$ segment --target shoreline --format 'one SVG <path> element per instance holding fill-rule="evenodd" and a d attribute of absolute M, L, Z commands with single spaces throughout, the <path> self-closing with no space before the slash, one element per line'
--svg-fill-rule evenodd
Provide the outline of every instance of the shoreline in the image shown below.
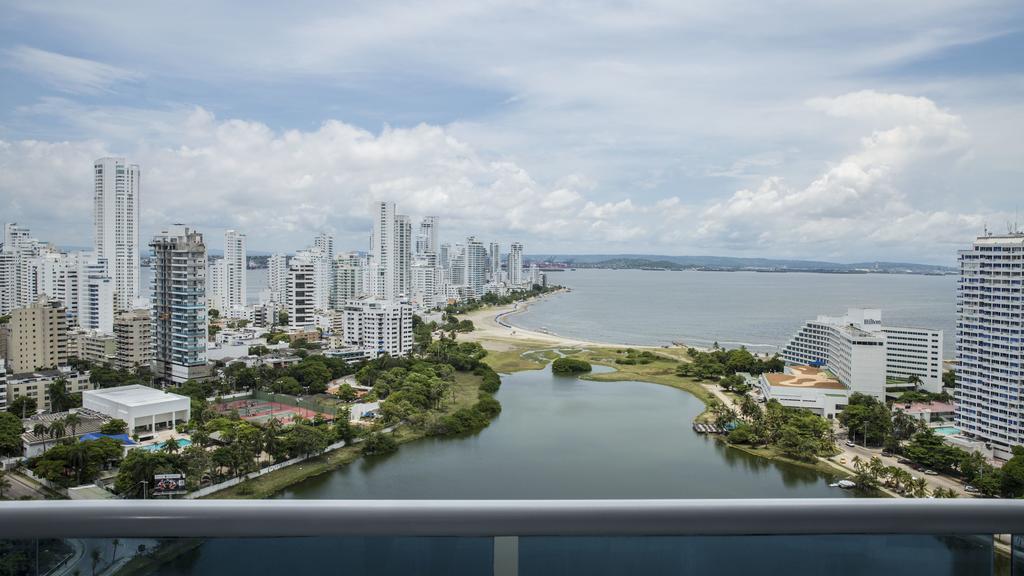
<path fill-rule="evenodd" d="M 534 355 L 548 350 L 555 351 L 581 348 L 588 362 L 610 368 L 614 371 L 597 375 L 583 375 L 584 379 L 611 381 L 635 381 L 675 388 L 692 395 L 705 404 L 705 410 L 693 418 L 692 422 L 701 422 L 706 418 L 709 399 L 718 396 L 712 386 L 672 375 L 646 375 L 610 362 L 603 362 L 593 357 L 595 353 L 605 350 L 629 348 L 659 351 L 665 356 L 678 361 L 684 361 L 686 347 L 676 345 L 664 346 L 621 344 L 566 338 L 553 334 L 518 328 L 502 320 L 510 316 L 526 312 L 532 303 L 549 295 L 545 295 L 511 305 L 482 308 L 463 316 L 473 321 L 475 328 L 473 332 L 460 334 L 458 338 L 479 343 L 487 350 L 489 357 L 503 356 L 492 368 L 499 372 L 509 373 L 534 369 L 543 369 L 549 361 L 512 362 L 507 356 L 514 355 L 524 359 L 527 354 Z M 820 458 L 813 462 L 803 462 L 764 450 L 730 444 L 723 436 L 716 439 L 728 446 L 753 456 L 813 470 L 819 473 L 848 478 L 853 476 L 851 470 L 827 458 Z M 897 496 L 883 488 L 885 496 Z M 691 346 L 704 352 L 709 349 Z M 562 294 L 568 290 L 562 290 L 551 294 Z"/>

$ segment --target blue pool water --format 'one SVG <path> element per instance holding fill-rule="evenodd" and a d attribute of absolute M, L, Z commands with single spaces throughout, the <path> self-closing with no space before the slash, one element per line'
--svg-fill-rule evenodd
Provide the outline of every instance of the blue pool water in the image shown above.
<path fill-rule="evenodd" d="M 162 449 L 165 443 L 160 443 L 142 447 L 142 449 L 148 451 L 153 452 L 158 451 Z M 180 438 L 176 440 L 179 447 L 184 448 L 191 445 L 191 440 Z"/>
<path fill-rule="evenodd" d="M 934 428 L 934 431 L 938 434 L 945 436 L 956 435 L 961 433 L 961 430 L 955 427 L 951 426 L 944 426 L 940 427 Z"/>

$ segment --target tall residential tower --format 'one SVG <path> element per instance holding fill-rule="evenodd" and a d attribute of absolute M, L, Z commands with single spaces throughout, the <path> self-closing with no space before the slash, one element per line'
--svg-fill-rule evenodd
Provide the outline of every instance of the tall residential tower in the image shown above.
<path fill-rule="evenodd" d="M 139 258 L 140 170 L 138 164 L 128 164 L 124 158 L 108 158 L 97 159 L 94 164 L 94 243 L 97 256 L 106 259 L 109 267 L 109 273 L 113 280 L 115 298 L 114 307 L 118 310 L 131 310 L 139 293 Z"/>
<path fill-rule="evenodd" d="M 206 310 L 206 285 L 207 253 L 202 234 L 183 225 L 176 224 L 157 234 L 150 243 L 152 254 L 150 266 L 153 274 L 151 295 L 152 305 L 152 321 L 153 371 L 156 378 L 165 382 L 180 384 L 190 379 L 205 378 L 209 376 L 206 358 L 206 345 L 208 329 Z"/>
<path fill-rule="evenodd" d="M 970 249 L 959 251 L 960 273 L 957 291 L 956 364 L 955 417 L 957 425 L 963 432 L 990 443 L 997 458 L 1008 459 L 1012 456 L 1011 447 L 1024 444 L 1024 307 L 1024 233 L 978 237 Z"/>

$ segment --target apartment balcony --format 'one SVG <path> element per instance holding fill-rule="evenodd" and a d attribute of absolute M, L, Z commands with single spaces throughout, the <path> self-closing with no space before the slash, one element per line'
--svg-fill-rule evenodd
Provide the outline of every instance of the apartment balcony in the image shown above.
<path fill-rule="evenodd" d="M 115 562 L 119 541 L 121 563 L 136 562 L 135 573 L 186 574 L 293 574 L 544 575 L 693 574 L 702 576 L 764 574 L 852 576 L 857 575 L 1017 575 L 1024 566 L 1024 539 L 997 535 L 1024 534 L 1024 502 L 974 499 L 940 500 L 848 499 L 738 500 L 583 500 L 443 501 L 439 500 L 105 501 L 17 501 L 0 505 L 0 538 L 15 540 L 28 555 L 55 545 L 56 539 L 69 539 L 68 549 L 101 550 L 100 562 Z M 89 573 L 90 554 L 76 561 L 73 552 L 65 562 L 87 567 L 79 573 Z M 74 566 L 66 565 L 55 570 L 72 573 Z"/>

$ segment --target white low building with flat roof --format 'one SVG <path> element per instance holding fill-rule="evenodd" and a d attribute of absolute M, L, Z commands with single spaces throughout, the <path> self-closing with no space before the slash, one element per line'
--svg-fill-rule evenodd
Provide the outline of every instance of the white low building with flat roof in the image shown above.
<path fill-rule="evenodd" d="M 190 418 L 191 401 L 188 397 L 141 385 L 130 385 L 118 387 L 83 391 L 83 407 L 126 422 L 129 433 L 144 432 L 154 432 L 167 429 L 176 429 L 178 425 L 188 422 Z"/>
<path fill-rule="evenodd" d="M 784 372 L 760 374 L 757 385 L 766 400 L 775 400 L 787 407 L 806 409 L 820 416 L 831 419 L 844 409 L 851 393 L 850 389 L 826 371 L 812 366 L 786 366 Z"/>

